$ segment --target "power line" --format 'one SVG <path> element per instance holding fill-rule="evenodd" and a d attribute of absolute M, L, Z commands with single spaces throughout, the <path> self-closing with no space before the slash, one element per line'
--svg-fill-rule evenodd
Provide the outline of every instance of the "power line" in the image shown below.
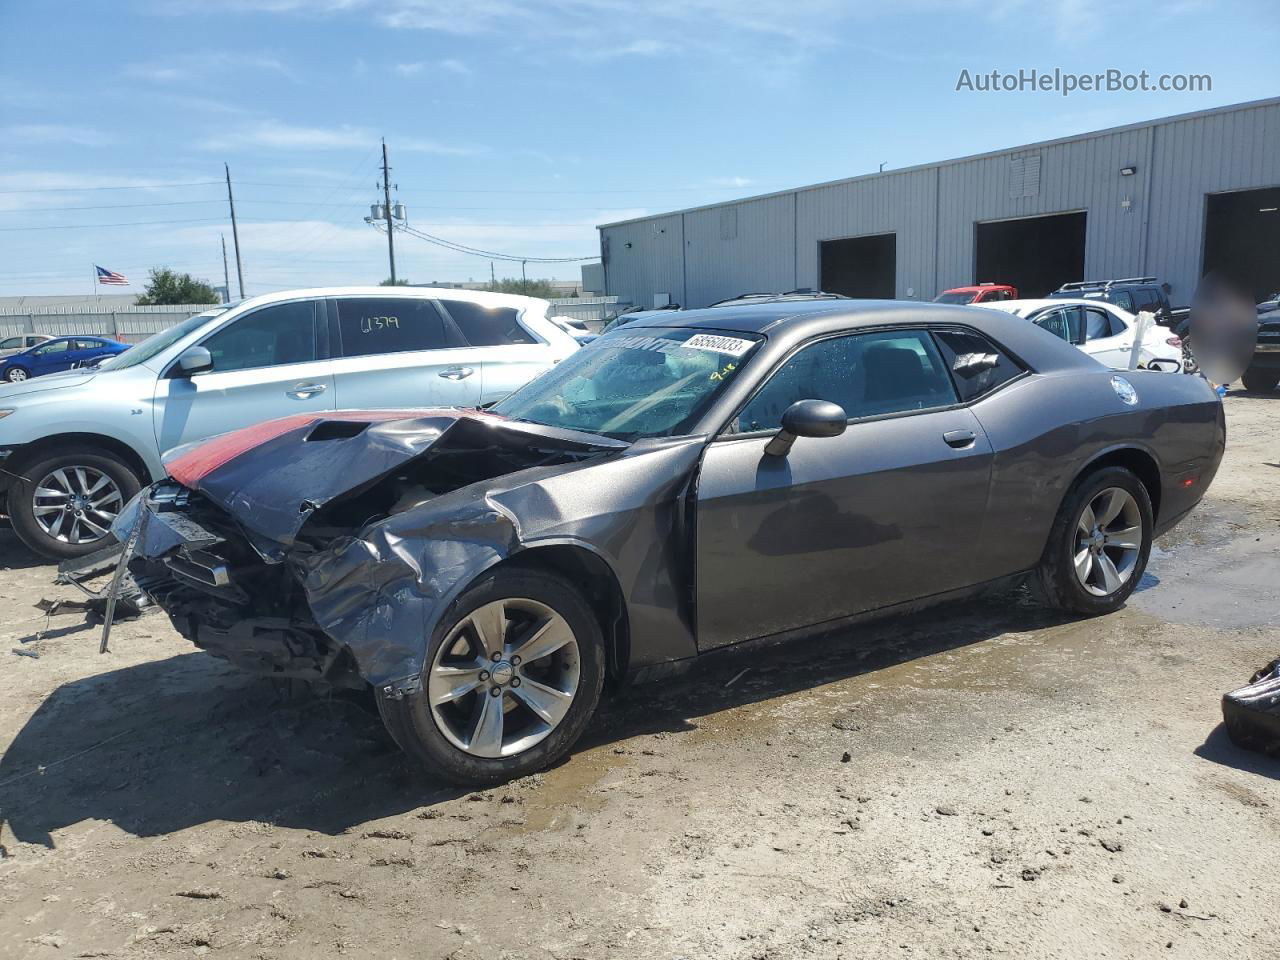
<path fill-rule="evenodd" d="M 10 232 L 44 230 L 79 229 L 86 229 L 165 224 L 185 224 L 221 221 L 221 217 L 208 218 L 165 220 L 135 221 L 131 222 L 38 226 L 0 227 L 0 232 Z"/>
<path fill-rule="evenodd" d="M 18 194 L 56 192 L 75 192 L 105 190 L 159 189 L 218 184 L 222 181 L 195 181 L 193 182 L 183 182 L 148 184 L 138 184 L 88 187 L 53 187 L 0 190 L 0 194 Z"/>
<path fill-rule="evenodd" d="M 509 262 L 562 263 L 573 263 L 600 259 L 598 254 L 582 257 L 565 257 L 557 258 L 511 255 L 472 247 L 434 236 L 406 225 L 402 228 L 407 234 L 452 251 L 477 256 Z"/>

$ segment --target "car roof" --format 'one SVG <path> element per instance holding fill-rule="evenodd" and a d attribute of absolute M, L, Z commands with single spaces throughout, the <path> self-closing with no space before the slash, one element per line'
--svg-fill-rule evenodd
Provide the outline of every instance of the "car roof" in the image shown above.
<path fill-rule="evenodd" d="M 1123 316 L 1128 315 L 1127 311 L 1108 301 L 1094 298 L 1080 298 L 1054 297 L 1056 298 L 1020 299 L 1001 301 L 990 305 L 992 309 L 998 309 L 1010 312 L 1026 313 L 1048 307 L 1062 308 L 1068 306 L 1080 306 L 1099 307 Z"/>
<path fill-rule="evenodd" d="M 311 298 L 363 296 L 385 298 L 462 300 L 492 306 L 503 306 L 521 310 L 534 306 L 544 306 L 548 302 L 543 299 L 518 295 L 447 287 L 353 285 L 285 290 L 247 298 L 232 306 L 237 309 L 293 300 Z"/>
<path fill-rule="evenodd" d="M 985 283 L 976 285 L 959 286 L 946 289 L 941 293 L 958 293 L 956 292 L 974 293 L 984 291 L 1006 289 L 1015 289 L 1009 284 Z"/>

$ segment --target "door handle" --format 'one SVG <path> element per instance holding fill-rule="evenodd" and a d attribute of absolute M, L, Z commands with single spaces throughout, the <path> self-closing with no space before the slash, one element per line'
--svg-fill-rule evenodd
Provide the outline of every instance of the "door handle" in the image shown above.
<path fill-rule="evenodd" d="M 459 381 L 469 377 L 474 374 L 475 370 L 470 367 L 454 367 L 441 371 L 438 375 L 443 378 Z"/>
<path fill-rule="evenodd" d="M 294 385 L 290 390 L 286 391 L 286 395 L 295 399 L 307 399 L 314 395 L 322 393 L 326 390 L 326 385 L 322 383 L 310 383 L 303 382 Z"/>
<path fill-rule="evenodd" d="M 964 449 L 972 446 L 976 440 L 976 434 L 970 430 L 955 430 L 945 433 L 943 436 L 944 441 L 951 447 L 959 449 Z"/>

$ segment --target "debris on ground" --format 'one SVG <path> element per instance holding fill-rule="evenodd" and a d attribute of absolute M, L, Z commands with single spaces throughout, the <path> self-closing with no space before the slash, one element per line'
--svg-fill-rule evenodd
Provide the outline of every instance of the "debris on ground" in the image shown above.
<path fill-rule="evenodd" d="M 1253 675 L 1249 684 L 1223 696 L 1222 707 L 1224 722 L 1230 739 L 1242 748 L 1280 756 L 1280 657 Z"/>

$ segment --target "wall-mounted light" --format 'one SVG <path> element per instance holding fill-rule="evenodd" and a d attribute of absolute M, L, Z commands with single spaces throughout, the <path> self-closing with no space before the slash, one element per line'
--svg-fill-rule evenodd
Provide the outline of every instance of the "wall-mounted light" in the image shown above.
<path fill-rule="evenodd" d="M 1132 176 L 1136 174 L 1137 166 L 1126 166 L 1121 168 L 1119 172 L 1121 176 Z"/>
<path fill-rule="evenodd" d="M 632 243 L 630 242 L 624 242 L 624 247 L 628 249 L 632 248 Z"/>

